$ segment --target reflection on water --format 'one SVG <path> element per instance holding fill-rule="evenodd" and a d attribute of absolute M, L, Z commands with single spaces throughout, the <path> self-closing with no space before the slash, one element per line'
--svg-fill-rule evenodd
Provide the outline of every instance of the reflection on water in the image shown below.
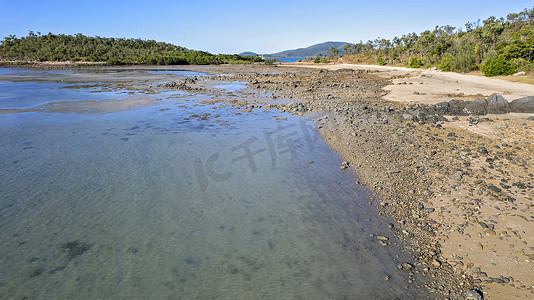
<path fill-rule="evenodd" d="M 354 179 L 350 173 L 339 171 L 340 158 L 321 141 L 311 123 L 286 114 L 287 121 L 277 121 L 272 113 L 259 111 L 243 114 L 226 105 L 197 104 L 193 95 L 187 99 L 167 99 L 147 107 L 102 114 L 48 114 L 36 112 L 0 115 L 0 296 L 7 298 L 50 298 L 237 299 L 369 299 L 411 298 L 413 291 L 406 290 L 407 274 L 397 270 L 391 247 L 381 247 L 369 233 L 389 234 L 369 206 L 364 192 L 353 186 Z M 387 273 L 392 280 L 383 280 Z"/>

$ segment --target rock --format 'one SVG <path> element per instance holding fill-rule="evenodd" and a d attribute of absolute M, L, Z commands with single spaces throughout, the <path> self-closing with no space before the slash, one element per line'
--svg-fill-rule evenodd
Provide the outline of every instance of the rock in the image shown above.
<path fill-rule="evenodd" d="M 414 116 L 410 114 L 406 113 L 402 114 L 402 117 L 406 120 L 414 120 Z"/>
<path fill-rule="evenodd" d="M 436 267 L 440 267 L 441 266 L 441 262 L 437 261 L 439 260 L 434 259 L 432 262 L 432 266 Z"/>
<path fill-rule="evenodd" d="M 465 114 L 464 110 L 468 103 L 468 102 L 461 100 L 455 99 L 448 101 L 448 114 L 451 115 L 465 115 Z"/>
<path fill-rule="evenodd" d="M 452 180 L 457 180 L 457 181 L 462 179 L 462 175 L 456 172 L 451 174 L 450 173 L 449 178 Z"/>
<path fill-rule="evenodd" d="M 464 294 L 466 300 L 483 300 L 483 295 L 481 291 L 477 289 L 472 289 L 468 291 Z"/>
<path fill-rule="evenodd" d="M 528 96 L 530 97 L 526 97 L 514 100 L 510 103 L 510 107 L 512 112 L 525 113 L 534 113 L 534 96 Z"/>
<path fill-rule="evenodd" d="M 488 148 L 482 147 L 481 146 L 478 150 L 479 153 L 482 154 L 487 154 L 489 153 L 487 149 Z"/>
<path fill-rule="evenodd" d="M 401 269 L 408 270 L 409 270 L 413 269 L 413 265 L 412 265 L 409 263 L 406 262 L 401 265 L 402 266 Z"/>
<path fill-rule="evenodd" d="M 501 189 L 493 185 L 490 185 L 489 187 L 488 185 L 488 189 L 492 191 L 497 193 L 501 191 Z"/>
<path fill-rule="evenodd" d="M 534 121 L 534 116 L 531 116 L 526 119 L 529 121 Z"/>
<path fill-rule="evenodd" d="M 376 236 L 377 239 L 383 241 L 387 241 L 390 239 L 384 236 Z"/>
<path fill-rule="evenodd" d="M 487 100 L 483 98 L 480 98 L 473 100 L 466 105 L 464 109 L 464 112 L 468 114 L 477 115 L 483 115 L 487 114 L 488 106 Z"/>
<path fill-rule="evenodd" d="M 510 104 L 508 102 L 502 95 L 492 95 L 494 96 L 490 96 L 487 100 L 487 112 L 491 114 L 505 114 L 511 112 Z"/>
<path fill-rule="evenodd" d="M 482 244 L 478 243 L 476 246 L 479 251 L 483 251 L 483 247 L 484 248 Z"/>

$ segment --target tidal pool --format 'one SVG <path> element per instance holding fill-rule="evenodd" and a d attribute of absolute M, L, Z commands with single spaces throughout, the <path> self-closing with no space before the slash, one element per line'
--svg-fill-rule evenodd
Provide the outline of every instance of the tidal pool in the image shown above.
<path fill-rule="evenodd" d="M 149 299 L 374 299 L 413 298 L 416 292 L 407 286 L 408 274 L 395 268 L 403 256 L 395 246 L 382 247 L 370 234 L 394 235 L 384 225 L 388 222 L 377 215 L 364 190 L 354 185 L 355 177 L 348 171 L 340 171 L 341 158 L 320 139 L 313 122 L 292 115 L 259 110 L 244 112 L 223 103 L 204 104 L 205 96 L 190 94 L 177 98 L 166 97 L 164 92 L 158 100 L 146 106 L 119 111 L 96 113 L 31 112 L 0 114 L 0 298 L 53 299 L 57 298 L 110 299 L 122 298 Z M 34 104 L 55 93 L 57 101 L 76 101 L 92 97 L 91 90 L 81 86 L 62 92 L 65 83 L 55 81 L 45 86 L 29 77 L 22 81 L 11 81 L 5 73 L 2 78 L 9 85 L 11 96 L 22 101 L 31 94 Z M 26 106 L 15 101 L 3 107 Z M 232 81 L 228 90 L 237 84 Z"/>

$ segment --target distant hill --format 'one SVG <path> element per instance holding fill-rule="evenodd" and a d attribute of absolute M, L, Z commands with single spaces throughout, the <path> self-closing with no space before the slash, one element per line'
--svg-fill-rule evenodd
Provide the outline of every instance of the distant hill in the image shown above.
<path fill-rule="evenodd" d="M 259 56 L 259 54 L 252 52 L 246 51 L 248 52 L 243 52 L 238 55 L 245 56 Z"/>
<path fill-rule="evenodd" d="M 203 51 L 196 51 L 172 44 L 150 40 L 118 38 L 90 37 L 82 34 L 70 35 L 50 33 L 46 35 L 36 34 L 30 31 L 28 36 L 19 38 L 11 35 L 0 41 L 0 61 L 63 61 L 86 62 L 105 62 L 112 65 L 132 64 L 163 65 L 184 65 L 193 64 L 197 65 L 235 63 L 246 63 L 261 62 L 262 58 L 255 56 L 247 56 L 220 54 L 216 55 Z"/>
<path fill-rule="evenodd" d="M 292 50 L 288 50 L 276 53 L 270 54 L 267 56 L 278 57 L 314 57 L 320 54 L 326 54 L 329 48 L 333 47 L 339 50 L 341 55 L 344 53 L 342 46 L 347 44 L 352 45 L 351 43 L 343 42 L 334 42 L 330 41 L 313 45 L 306 48 L 300 48 Z"/>

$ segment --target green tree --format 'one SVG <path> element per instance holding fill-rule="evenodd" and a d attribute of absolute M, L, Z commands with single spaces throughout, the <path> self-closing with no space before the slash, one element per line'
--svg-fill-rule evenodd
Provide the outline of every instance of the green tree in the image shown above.
<path fill-rule="evenodd" d="M 337 56 L 338 55 L 340 51 L 336 48 L 332 47 L 330 47 L 327 52 L 333 57 L 333 56 Z"/>
<path fill-rule="evenodd" d="M 346 44 L 342 46 L 342 48 L 344 52 L 344 54 L 348 54 L 349 53 L 349 49 L 351 49 L 351 45 L 347 44 Z"/>

